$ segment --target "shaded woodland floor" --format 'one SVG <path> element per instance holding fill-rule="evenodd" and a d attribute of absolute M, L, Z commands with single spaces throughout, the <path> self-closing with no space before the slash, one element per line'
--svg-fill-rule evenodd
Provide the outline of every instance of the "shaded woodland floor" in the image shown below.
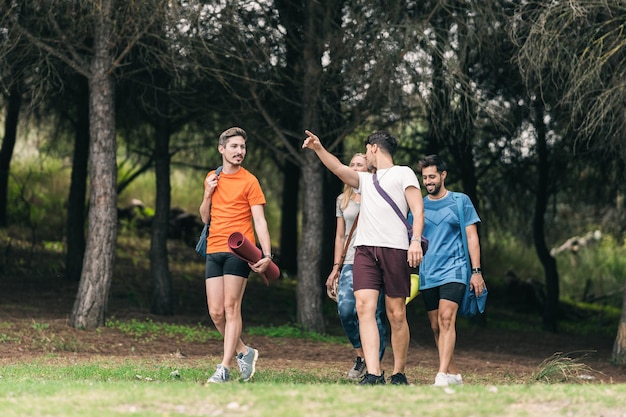
<path fill-rule="evenodd" d="M 185 342 L 178 338 L 158 335 L 148 338 L 136 338 L 107 326 L 94 331 L 77 330 L 67 326 L 78 284 L 65 282 L 59 274 L 38 272 L 34 263 L 0 265 L 0 365 L 34 360 L 83 361 L 104 357 L 109 361 L 121 361 L 131 358 L 177 358 L 207 366 L 207 377 L 221 359 L 222 341 L 214 340 L 205 343 Z M 537 314 L 513 315 L 506 310 L 506 301 L 498 299 L 498 292 L 495 288 L 490 294 L 488 309 L 483 320 L 459 319 L 456 360 L 467 383 L 494 384 L 527 383 L 538 370 L 542 362 L 556 353 L 563 353 L 576 362 L 586 366 L 577 382 L 594 383 L 626 383 L 626 368 L 612 365 L 610 359 L 614 336 L 598 334 L 585 336 L 546 332 L 527 324 L 541 321 Z M 295 290 L 293 283 L 279 282 L 267 288 L 258 277 L 252 276 L 244 299 L 244 341 L 260 350 L 258 369 L 305 369 L 309 372 L 319 369 L 343 379 L 355 358 L 349 343 L 328 343 L 296 338 L 277 338 L 245 334 L 245 329 L 250 326 L 277 326 L 296 323 Z M 132 319 L 195 325 L 199 323 L 209 329 L 214 329 L 206 311 L 204 284 L 201 278 L 202 261 L 185 255 L 181 258 L 198 273 L 194 276 L 174 279 L 179 309 L 175 316 L 157 316 L 149 314 L 149 276 L 145 265 L 135 265 L 121 259 L 122 268 L 116 274 L 111 290 L 108 317 L 121 321 Z M 406 373 L 412 384 L 432 384 L 438 365 L 437 353 L 419 295 L 408 307 L 411 341 Z M 326 299 L 324 303 L 327 333 L 342 335 L 334 303 Z M 392 351 L 388 348 L 382 367 L 389 374 L 393 371 Z M 503 327 L 506 322 L 520 324 L 519 329 Z"/>

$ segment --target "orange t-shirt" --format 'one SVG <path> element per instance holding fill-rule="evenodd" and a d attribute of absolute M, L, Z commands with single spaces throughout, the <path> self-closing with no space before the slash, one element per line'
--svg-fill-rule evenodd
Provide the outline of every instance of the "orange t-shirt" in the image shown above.
<path fill-rule="evenodd" d="M 229 252 L 228 243 L 228 237 L 235 232 L 240 232 L 252 243 L 256 243 L 253 227 L 251 207 L 257 205 L 264 205 L 266 201 L 257 178 L 242 166 L 236 174 L 227 174 L 222 171 L 219 178 L 217 187 L 212 195 L 211 216 L 207 246 L 207 253 Z M 210 171 L 207 177 L 215 172 Z M 206 177 L 204 184 L 206 188 Z"/>

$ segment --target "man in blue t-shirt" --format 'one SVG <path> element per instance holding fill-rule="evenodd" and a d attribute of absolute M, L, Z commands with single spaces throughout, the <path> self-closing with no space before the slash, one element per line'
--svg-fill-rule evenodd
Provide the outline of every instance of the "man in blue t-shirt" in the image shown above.
<path fill-rule="evenodd" d="M 481 295 L 486 286 L 480 265 L 480 245 L 476 226 L 480 219 L 469 197 L 465 194 L 449 192 L 444 186 L 447 175 L 446 165 L 438 155 L 428 155 L 420 162 L 423 184 L 428 194 L 424 197 L 424 224 L 423 235 L 429 239 L 429 249 L 420 266 L 420 288 L 439 354 L 439 369 L 435 379 L 434 386 L 462 385 L 462 378 L 453 360 L 453 356 L 456 339 L 456 316 L 468 282 L 471 290 L 475 291 L 477 297 Z M 468 265 L 462 238 L 460 220 L 456 198 L 461 199 L 464 210 L 465 227 L 469 254 L 471 265 Z"/>

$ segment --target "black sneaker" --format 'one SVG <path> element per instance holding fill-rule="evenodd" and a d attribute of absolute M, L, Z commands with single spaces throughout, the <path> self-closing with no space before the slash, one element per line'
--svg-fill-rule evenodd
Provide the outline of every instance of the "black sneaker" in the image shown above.
<path fill-rule="evenodd" d="M 368 373 L 366 373 L 362 380 L 358 383 L 361 385 L 371 385 L 386 384 L 385 378 L 384 376 L 384 372 L 379 376 Z"/>
<path fill-rule="evenodd" d="M 406 377 L 405 374 L 401 373 L 397 373 L 392 375 L 390 379 L 390 383 L 396 385 L 408 385 L 408 382 Z"/>

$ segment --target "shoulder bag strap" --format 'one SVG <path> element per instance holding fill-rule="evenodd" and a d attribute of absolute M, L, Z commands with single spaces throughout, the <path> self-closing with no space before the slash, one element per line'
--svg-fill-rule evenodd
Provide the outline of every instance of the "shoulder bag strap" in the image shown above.
<path fill-rule="evenodd" d="M 387 202 L 393 209 L 398 216 L 404 223 L 407 229 L 408 236 L 410 241 L 412 235 L 412 230 L 413 230 L 412 226 L 404 216 L 401 211 L 397 205 L 385 191 L 381 187 L 377 178 L 377 174 L 375 172 L 373 175 L 373 182 L 375 187 L 380 194 Z"/>
<path fill-rule="evenodd" d="M 462 238 L 464 249 L 465 255 L 470 269 L 471 267 L 471 263 L 469 255 L 468 245 L 467 240 L 465 226 L 464 211 L 463 204 L 462 200 L 458 194 L 454 192 L 451 192 L 453 198 L 456 202 L 459 215 L 459 219 Z"/>
<path fill-rule="evenodd" d="M 216 168 L 215 173 L 216 176 L 219 177 L 223 169 L 223 166 L 220 166 Z M 206 227 L 210 224 L 210 220 L 209 223 L 205 224 L 205 228 Z M 212 206 L 211 207 L 212 209 Z"/>
<path fill-rule="evenodd" d="M 343 251 L 341 255 L 340 264 L 340 266 L 342 266 L 344 262 L 347 252 L 349 246 L 358 221 L 359 214 L 357 214 L 354 221 L 346 241 L 344 245 Z"/>

